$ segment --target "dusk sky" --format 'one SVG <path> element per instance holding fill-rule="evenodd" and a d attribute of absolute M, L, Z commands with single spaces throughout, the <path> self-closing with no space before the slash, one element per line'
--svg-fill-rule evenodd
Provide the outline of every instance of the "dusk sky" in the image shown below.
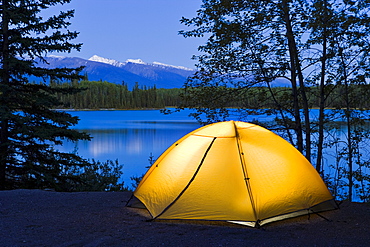
<path fill-rule="evenodd" d="M 63 6 L 63 9 L 75 9 L 75 17 L 71 20 L 72 24 L 70 30 L 80 31 L 79 38 L 75 40 L 75 43 L 83 43 L 82 51 L 64 55 L 74 57 L 79 57 L 87 59 L 94 55 L 117 60 L 123 62 L 129 59 L 141 59 L 146 63 L 158 62 L 185 67 L 194 68 L 195 61 L 190 58 L 197 53 L 198 46 L 204 43 L 206 39 L 196 38 L 185 38 L 177 33 L 187 27 L 179 22 L 182 16 L 190 18 L 196 16 L 196 12 L 202 4 L 202 0 L 73 0 L 70 4 Z M 51 7 L 47 13 L 51 11 L 60 10 L 60 7 Z"/>

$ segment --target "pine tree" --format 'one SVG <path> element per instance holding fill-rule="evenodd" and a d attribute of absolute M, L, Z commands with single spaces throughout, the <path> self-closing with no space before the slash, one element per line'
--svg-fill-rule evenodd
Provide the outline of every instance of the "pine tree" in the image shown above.
<path fill-rule="evenodd" d="M 82 68 L 73 69 L 69 68 L 46 69 L 41 66 L 47 53 L 54 52 L 69 52 L 74 49 L 79 50 L 82 45 L 69 42 L 77 37 L 78 33 L 67 30 L 69 19 L 73 17 L 74 11 L 61 12 L 57 15 L 45 19 L 41 17 L 41 11 L 55 5 L 68 3 L 72 0 L 1 0 L 0 47 L 1 51 L 0 58 L 1 62 L 0 79 L 0 189 L 7 189 L 23 187 L 30 188 L 57 187 L 71 178 L 61 176 L 64 170 L 88 165 L 87 161 L 73 153 L 64 153 L 54 149 L 55 144 L 61 144 L 62 140 L 69 140 L 73 141 L 90 139 L 89 135 L 69 128 L 77 123 L 78 119 L 64 112 L 50 109 L 61 104 L 55 97 L 57 93 L 66 94 L 75 92 L 73 88 L 63 88 L 51 87 L 45 83 L 29 83 L 27 77 L 30 76 L 43 77 L 45 82 L 51 80 L 70 80 L 83 78 L 78 75 Z"/>

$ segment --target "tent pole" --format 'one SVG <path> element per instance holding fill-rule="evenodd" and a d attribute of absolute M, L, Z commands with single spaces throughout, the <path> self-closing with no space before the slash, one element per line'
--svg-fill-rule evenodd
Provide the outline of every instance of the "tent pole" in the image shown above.
<path fill-rule="evenodd" d="M 252 206 L 253 212 L 256 222 L 256 226 L 259 227 L 259 220 L 257 216 L 255 203 L 253 197 L 253 195 L 250 183 L 250 179 L 248 175 L 247 169 L 244 157 L 244 154 L 241 143 L 240 142 L 240 137 L 238 131 L 238 129 L 235 123 L 236 122 L 232 122 L 234 123 L 235 133 L 235 137 L 237 144 L 239 156 L 242 167 L 244 178 L 244 179 L 247 189 L 249 196 L 250 201 Z"/>

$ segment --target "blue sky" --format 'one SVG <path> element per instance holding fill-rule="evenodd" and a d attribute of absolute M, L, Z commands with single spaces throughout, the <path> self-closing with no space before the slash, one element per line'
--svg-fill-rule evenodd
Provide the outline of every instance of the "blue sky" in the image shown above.
<path fill-rule="evenodd" d="M 199 45 L 203 44 L 206 40 L 199 38 L 185 38 L 177 33 L 179 31 L 188 28 L 179 22 L 182 16 L 190 18 L 195 16 L 202 3 L 202 0 L 74 0 L 69 4 L 63 6 L 63 9 L 75 9 L 75 17 L 71 20 L 72 24 L 70 30 L 80 31 L 79 38 L 74 41 L 83 44 L 81 52 L 73 52 L 66 56 L 74 56 L 88 59 L 94 55 L 117 60 L 123 62 L 129 59 L 142 59 L 144 62 L 151 63 L 155 61 L 168 64 L 193 68 L 195 63 L 191 58 L 194 54 L 198 54 L 197 49 Z M 61 7 L 52 7 L 44 14 L 46 15 L 55 11 L 60 11 Z"/>

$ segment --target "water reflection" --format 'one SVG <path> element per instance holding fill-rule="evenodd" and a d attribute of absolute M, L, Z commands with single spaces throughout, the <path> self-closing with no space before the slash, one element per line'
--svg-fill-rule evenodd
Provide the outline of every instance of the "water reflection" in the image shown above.
<path fill-rule="evenodd" d="M 80 141 L 76 143 L 67 142 L 62 146 L 57 149 L 67 152 L 76 148 L 79 155 L 85 158 L 98 160 L 101 161 L 118 159 L 119 163 L 123 165 L 123 180 L 126 185 L 131 185 L 130 176 L 139 176 L 146 172 L 149 162 L 148 160 L 151 154 L 157 158 L 173 143 L 186 134 L 199 127 L 198 123 L 180 122 L 165 122 L 124 122 L 125 128 L 116 129 L 112 128 L 106 129 L 80 129 L 90 134 L 94 139 L 91 141 Z"/>

